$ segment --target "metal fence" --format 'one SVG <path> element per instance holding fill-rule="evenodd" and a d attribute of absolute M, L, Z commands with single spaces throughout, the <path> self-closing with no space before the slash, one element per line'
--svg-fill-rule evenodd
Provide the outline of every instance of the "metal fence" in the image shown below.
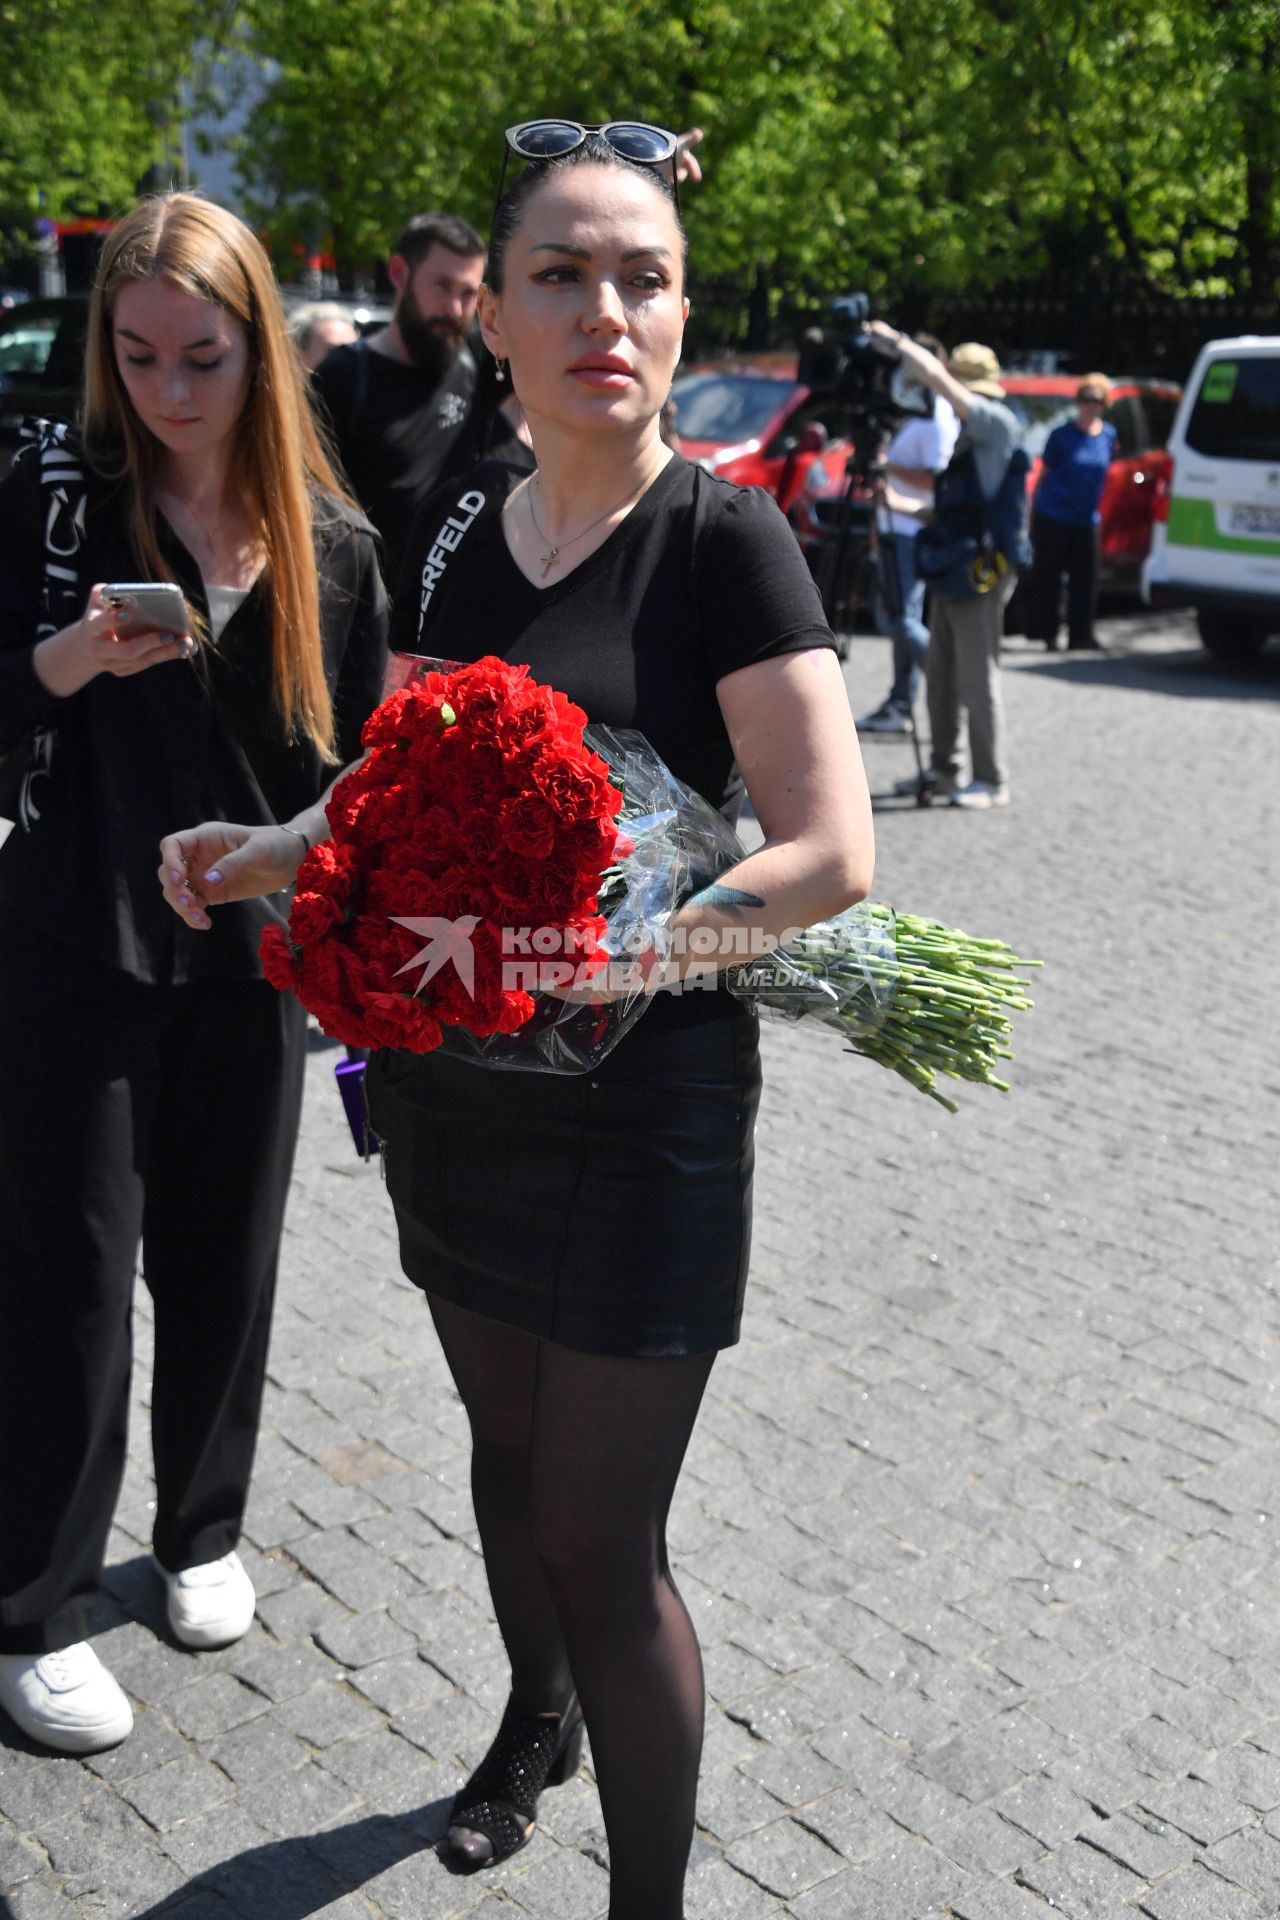
<path fill-rule="evenodd" d="M 991 345 L 1005 362 L 1036 359 L 1073 373 L 1092 369 L 1184 379 L 1205 340 L 1238 334 L 1280 332 L 1280 303 L 1242 299 L 1179 299 L 1107 284 L 1107 275 L 1100 274 L 1068 289 L 1029 284 L 966 296 L 907 297 L 889 312 L 894 322 L 914 331 L 927 330 L 949 343 L 976 339 Z M 723 352 L 793 349 L 807 327 L 830 323 L 832 297 L 819 290 L 779 287 L 745 277 L 695 280 L 685 361 Z"/>

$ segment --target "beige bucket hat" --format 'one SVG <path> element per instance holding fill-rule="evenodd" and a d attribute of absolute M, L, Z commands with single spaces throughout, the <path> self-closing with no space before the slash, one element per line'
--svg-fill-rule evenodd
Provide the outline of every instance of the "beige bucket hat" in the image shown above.
<path fill-rule="evenodd" d="M 1001 368 L 997 356 L 991 348 L 981 343 L 968 342 L 956 346 L 949 357 L 948 366 L 954 378 L 975 393 L 998 400 L 1006 397 L 1005 390 L 1000 383 Z"/>

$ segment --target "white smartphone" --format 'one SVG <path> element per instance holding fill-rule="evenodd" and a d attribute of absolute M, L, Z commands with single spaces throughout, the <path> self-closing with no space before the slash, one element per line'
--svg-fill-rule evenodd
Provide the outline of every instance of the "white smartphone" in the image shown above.
<path fill-rule="evenodd" d="M 129 639 L 149 631 L 178 635 L 185 634 L 190 626 L 183 591 L 177 584 L 169 582 L 106 583 L 102 589 L 104 601 L 116 612 L 115 632 L 118 639 Z"/>

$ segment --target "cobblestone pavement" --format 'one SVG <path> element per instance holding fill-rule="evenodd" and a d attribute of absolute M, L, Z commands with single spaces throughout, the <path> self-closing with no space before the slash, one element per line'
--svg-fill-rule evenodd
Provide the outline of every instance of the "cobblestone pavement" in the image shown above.
<path fill-rule="evenodd" d="M 971 1089 L 955 1118 L 811 1031 L 769 1029 L 754 1271 L 743 1344 L 719 1363 L 674 1514 L 674 1557 L 707 1652 L 708 1738 L 687 1920 L 1049 1920 L 1260 1920 L 1280 1907 L 1280 1481 L 1275 1177 L 1280 1076 L 1275 1031 L 1280 656 L 1232 678 L 1199 653 L 1186 624 L 1140 616 L 1107 623 L 1108 656 L 1057 657 L 1015 642 L 1006 662 L 1016 804 L 989 816 L 882 801 L 877 896 L 1000 935 L 1049 962 L 1019 1036 L 1013 1097 Z M 259 1621 L 236 1648 L 194 1657 L 166 1641 L 151 1570 L 144 1369 L 97 1645 L 137 1705 L 128 1743 L 86 1763 L 42 1757 L 0 1731 L 0 1881 L 12 1920 L 172 1914 L 184 1920 L 455 1920 L 596 1920 L 606 1906 L 605 1849 L 591 1775 L 546 1796 L 539 1836 L 501 1872 L 454 1878 L 432 1853 L 449 1796 L 486 1744 L 505 1684 L 468 1502 L 464 1429 L 418 1296 L 398 1275 L 390 1210 L 376 1170 L 354 1162 L 331 1082 L 332 1051 L 315 1051 L 246 1554 L 260 1596 Z M 858 707 L 887 685 L 887 646 L 859 639 L 847 669 Z M 911 764 L 903 742 L 867 743 L 877 792 Z"/>

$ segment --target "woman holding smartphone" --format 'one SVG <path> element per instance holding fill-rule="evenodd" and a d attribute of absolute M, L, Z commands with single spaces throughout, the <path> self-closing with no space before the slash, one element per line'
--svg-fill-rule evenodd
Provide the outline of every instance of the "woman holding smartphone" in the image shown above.
<path fill-rule="evenodd" d="M 313 806 L 337 766 L 357 755 L 361 725 L 381 694 L 387 612 L 371 529 L 344 493 L 320 444 L 266 254 L 239 219 L 195 197 L 176 193 L 143 203 L 111 231 L 103 251 L 89 312 L 79 498 L 63 487 L 62 507 L 81 532 L 62 541 L 63 589 L 84 611 L 41 638 L 49 496 L 38 463 L 23 459 L 0 487 L 0 752 L 22 752 L 36 729 L 52 729 L 52 761 L 0 857 L 0 1704 L 32 1739 L 71 1753 L 112 1745 L 131 1730 L 129 1701 L 85 1641 L 125 1458 L 132 1288 L 139 1245 L 156 1321 L 152 1430 L 157 1496 L 151 1542 L 174 1636 L 193 1648 L 228 1644 L 251 1625 L 254 1591 L 236 1556 L 261 1403 L 278 1249 L 301 1100 L 305 1017 L 260 979 L 259 934 L 287 904 L 271 898 L 239 903 L 201 940 L 169 914 L 155 888 L 155 845 L 175 823 L 192 817 L 254 821 L 280 849 L 303 851 L 303 831 L 284 823 Z M 179 588 L 188 615 L 159 630 L 165 582 Z"/>

